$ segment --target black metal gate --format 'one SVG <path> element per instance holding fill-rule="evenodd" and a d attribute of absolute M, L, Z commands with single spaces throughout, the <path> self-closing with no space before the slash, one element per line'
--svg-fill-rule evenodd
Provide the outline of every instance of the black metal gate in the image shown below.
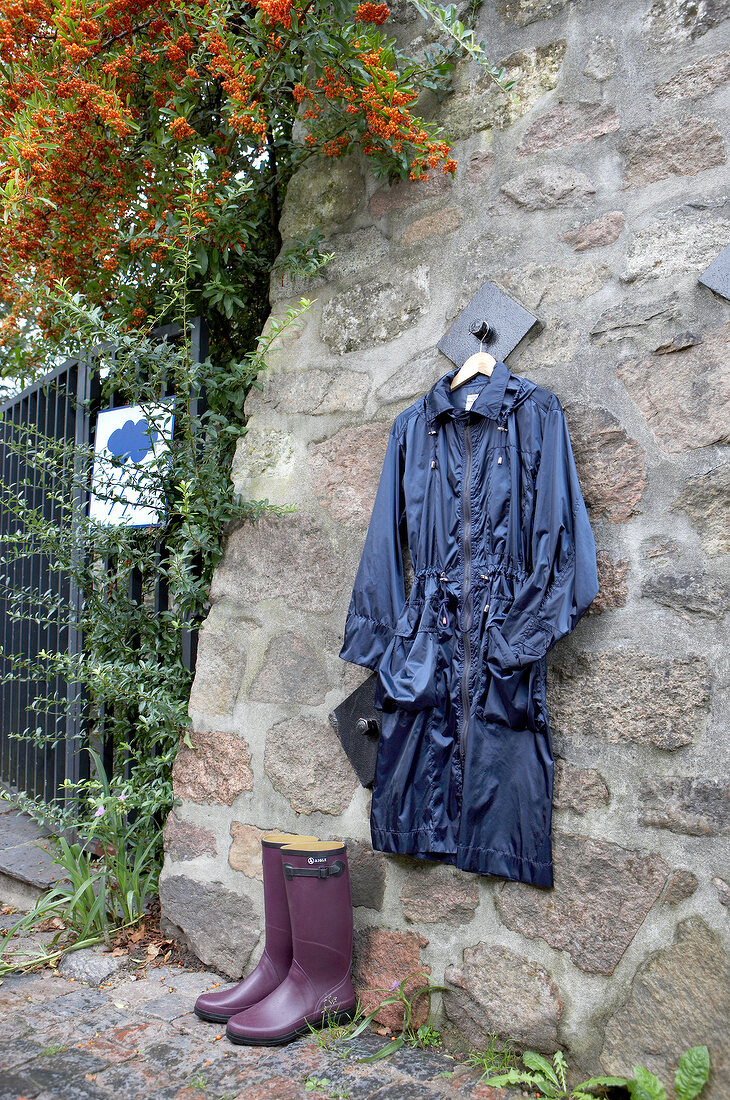
<path fill-rule="evenodd" d="M 22 496 L 30 507 L 41 511 L 44 519 L 61 525 L 65 513 L 56 497 L 60 487 L 39 474 L 38 463 L 26 458 L 22 441 L 35 433 L 60 443 L 81 445 L 93 443 L 96 418 L 101 406 L 101 384 L 93 354 L 70 359 L 18 395 L 0 405 L 0 785 L 50 803 L 64 797 L 61 790 L 66 779 L 74 783 L 88 774 L 88 754 L 79 750 L 89 741 L 80 686 L 56 674 L 44 681 L 37 670 L 25 676 L 17 674 L 17 657 L 33 668 L 42 652 L 78 654 L 83 643 L 79 626 L 80 594 L 71 577 L 53 568 L 45 552 L 31 542 L 22 558 L 6 551 L 23 522 L 9 505 L 11 496 Z M 197 363 L 207 358 L 207 331 L 202 319 L 195 319 L 192 335 L 192 356 Z M 197 636 L 193 627 L 183 635 L 183 658 L 188 669 L 194 667 Z M 155 608 L 167 608 L 168 591 L 161 574 L 155 584 Z M 89 497 L 78 487 L 74 490 L 73 515 L 85 514 Z M 156 330 L 155 336 L 173 339 L 180 334 L 175 325 Z M 22 736 L 27 730 L 41 730 L 41 746 Z M 136 589 L 137 581 L 132 577 L 132 597 L 142 599 Z M 58 701 L 37 707 L 39 697 Z M 58 607 L 58 614 L 48 617 L 48 606 Z M 161 558 L 166 552 L 161 543 L 157 550 Z M 111 407 L 124 404 L 112 397 Z"/>
<path fill-rule="evenodd" d="M 65 609 L 73 607 L 77 598 L 70 578 L 51 569 L 47 556 L 38 549 L 19 557 L 13 551 L 13 538 L 20 532 L 23 521 L 11 505 L 11 496 L 21 495 L 31 508 L 40 508 L 45 520 L 60 524 L 62 508 L 55 498 L 56 485 L 43 490 L 37 462 L 27 460 L 25 443 L 29 432 L 69 443 L 88 438 L 88 411 L 75 400 L 85 381 L 84 363 L 79 360 L 70 360 L 0 407 L 0 545 L 3 549 L 0 584 L 0 777 L 10 788 L 50 801 L 56 798 L 65 777 L 77 780 L 80 755 L 76 750 L 80 730 L 73 729 L 73 687 L 56 676 L 44 682 L 17 671 L 17 657 L 34 665 L 41 651 L 74 651 L 81 643 Z M 12 736 L 40 726 L 48 743 L 42 747 Z M 38 712 L 34 700 L 45 693 L 58 699 L 58 706 Z M 46 610 L 56 596 L 58 615 L 51 621 Z M 43 625 L 33 623 L 34 614 L 44 620 Z"/>

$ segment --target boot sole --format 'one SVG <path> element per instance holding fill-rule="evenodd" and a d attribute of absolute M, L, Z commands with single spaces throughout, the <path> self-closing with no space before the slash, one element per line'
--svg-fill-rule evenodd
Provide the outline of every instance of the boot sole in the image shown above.
<path fill-rule="evenodd" d="M 226 1033 L 227 1039 L 237 1045 L 266 1046 L 276 1046 L 288 1043 L 310 1031 L 310 1027 L 317 1029 L 322 1028 L 325 1023 L 325 1013 L 317 1021 L 305 1024 L 284 1036 L 272 1039 L 256 1038 L 248 1038 L 231 1034 L 227 1028 Z M 354 1005 L 349 1008 L 333 1014 L 326 1014 L 328 1023 L 336 1024 L 348 1022 L 352 1019 L 356 1006 Z"/>
<path fill-rule="evenodd" d="M 235 1013 L 219 1014 L 208 1012 L 194 1008 L 195 1015 L 202 1020 L 215 1023 L 227 1023 Z"/>

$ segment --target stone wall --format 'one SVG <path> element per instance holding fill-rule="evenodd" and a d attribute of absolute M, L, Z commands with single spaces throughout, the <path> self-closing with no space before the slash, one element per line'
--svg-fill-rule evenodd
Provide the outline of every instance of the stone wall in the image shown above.
<path fill-rule="evenodd" d="M 724 0 L 627 0 L 606 6 L 590 0 L 487 0 L 476 33 L 518 78 L 519 104 L 508 104 L 471 62 L 460 65 L 452 97 L 422 103 L 455 137 L 455 179 L 438 174 L 427 184 L 378 185 L 363 158 L 310 161 L 291 182 L 280 224 L 285 243 L 321 225 L 334 258 L 319 281 L 271 282 L 272 311 L 279 316 L 303 295 L 316 300 L 299 329 L 280 339 L 262 389 L 249 398 L 250 428 L 236 455 L 232 479 L 245 496 L 297 506 L 289 516 L 233 530 L 214 582 L 191 702 L 195 749 L 181 748 L 175 766 L 176 808 L 165 828 L 164 911 L 203 960 L 236 977 L 251 968 L 262 945 L 259 839 L 273 827 L 350 839 L 356 926 L 355 970 L 361 986 L 387 985 L 419 966 L 454 989 L 444 1000 L 447 1023 L 478 1045 L 487 1028 L 544 1052 L 560 1046 L 586 1071 L 622 1072 L 641 1062 L 664 1076 L 685 1047 L 706 1041 L 712 1051 L 714 1100 L 730 1074 L 728 918 L 728 620 L 730 517 L 728 303 L 697 284 L 697 277 L 730 239 L 726 123 L 730 113 L 730 25 Z M 486 278 L 494 281 L 538 315 L 544 327 L 509 357 L 509 367 L 557 393 L 564 405 L 599 551 L 601 591 L 590 612 L 549 655 L 550 704 L 557 766 L 554 826 L 555 886 L 551 891 L 371 852 L 368 827 L 369 793 L 359 786 L 326 716 L 366 675 L 338 658 L 345 616 L 392 419 L 451 367 L 434 346 Z M 396 11 L 399 38 L 423 45 L 424 21 L 403 4 Z"/>

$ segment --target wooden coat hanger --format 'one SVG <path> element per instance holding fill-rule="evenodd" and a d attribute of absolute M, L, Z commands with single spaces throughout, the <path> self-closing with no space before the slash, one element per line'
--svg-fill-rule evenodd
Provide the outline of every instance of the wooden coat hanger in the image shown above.
<path fill-rule="evenodd" d="M 467 358 L 452 380 L 450 386 L 452 391 L 461 385 L 471 380 L 478 374 L 483 374 L 490 377 L 497 361 L 492 355 L 487 352 L 482 351 L 482 343 L 490 331 L 487 322 L 483 322 L 474 334 L 480 338 L 480 349 Z"/>

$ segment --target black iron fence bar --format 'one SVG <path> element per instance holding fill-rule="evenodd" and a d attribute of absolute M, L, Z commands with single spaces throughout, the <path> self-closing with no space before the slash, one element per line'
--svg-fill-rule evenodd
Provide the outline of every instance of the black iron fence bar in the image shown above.
<path fill-rule="evenodd" d="M 80 625 L 82 595 L 72 575 L 61 572 L 39 547 L 33 547 L 23 559 L 11 551 L 3 568 L 5 577 L 0 601 L 0 783 L 50 802 L 60 797 L 66 777 L 74 783 L 88 773 L 88 755 L 80 750 L 89 741 L 88 702 L 79 683 L 64 679 L 58 668 L 49 671 L 45 679 L 9 677 L 12 654 L 23 656 L 30 662 L 42 652 L 67 652 L 73 659 L 83 652 Z M 76 533 L 89 503 L 80 476 L 81 449 L 93 444 L 97 415 L 101 408 L 102 383 L 96 364 L 103 353 L 115 353 L 111 344 L 100 344 L 81 355 L 69 358 L 15 396 L 0 403 L 0 544 L 15 536 L 23 520 L 8 507 L 8 493 L 25 492 L 28 506 L 39 508 L 47 521 L 63 523 L 63 508 L 56 499 L 61 488 L 54 463 L 50 475 L 29 458 L 28 446 L 17 445 L 24 431 L 73 445 L 73 457 L 72 534 Z M 169 610 L 169 592 L 164 571 L 168 551 L 163 541 L 158 542 L 159 569 L 152 593 L 155 613 Z M 208 331 L 204 320 L 196 317 L 191 328 L 191 353 L 194 363 L 204 362 L 208 354 Z M 197 646 L 197 624 L 188 624 L 182 631 L 182 658 L 187 669 L 194 669 Z M 38 726 L 47 737 L 43 747 L 10 736 Z M 158 327 L 152 334 L 159 339 L 178 340 L 182 330 L 175 324 Z M 104 715 L 99 715 L 102 754 L 108 767 L 111 763 L 111 746 L 103 742 Z M 205 394 L 190 396 L 189 409 L 194 416 L 204 407 Z M 34 698 L 59 699 L 58 709 L 50 702 L 45 710 L 33 707 Z M 135 600 L 143 599 L 141 578 L 132 580 Z M 35 623 L 32 619 L 32 592 L 40 593 Z M 55 615 L 42 605 L 45 599 L 58 601 Z M 111 394 L 111 407 L 124 403 L 122 395 Z M 20 600 L 12 597 L 12 588 L 23 590 Z"/>

